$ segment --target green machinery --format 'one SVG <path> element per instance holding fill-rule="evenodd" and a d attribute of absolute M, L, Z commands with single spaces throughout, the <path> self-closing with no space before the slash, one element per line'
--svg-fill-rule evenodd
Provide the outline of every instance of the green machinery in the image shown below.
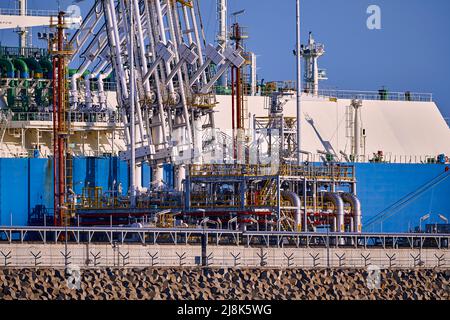
<path fill-rule="evenodd" d="M 52 89 L 51 85 L 52 73 L 52 65 L 50 55 L 46 49 L 34 48 L 0 47 L 0 104 L 1 108 L 6 108 L 14 112 L 35 112 L 49 110 L 52 104 Z"/>

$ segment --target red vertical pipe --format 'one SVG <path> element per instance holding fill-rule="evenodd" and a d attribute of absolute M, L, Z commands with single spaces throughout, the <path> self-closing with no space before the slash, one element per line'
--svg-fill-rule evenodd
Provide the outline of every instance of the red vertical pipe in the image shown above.
<path fill-rule="evenodd" d="M 235 106 L 235 86 L 234 71 L 234 67 L 231 67 L 231 88 L 232 108 L 232 133 L 233 147 L 234 153 L 233 151 L 234 157 L 236 157 L 235 150 Z"/>
<path fill-rule="evenodd" d="M 63 208 L 65 197 L 65 183 L 64 179 L 65 175 L 64 156 L 65 148 L 64 128 L 65 98 L 65 65 L 63 41 L 64 34 L 63 33 L 63 17 L 64 13 L 60 12 L 58 19 L 58 50 L 59 54 L 58 63 L 58 134 L 58 165 L 59 173 L 58 177 L 59 193 L 59 219 L 60 225 L 63 221 Z"/>
<path fill-rule="evenodd" d="M 57 151 L 58 147 L 57 134 L 57 121 L 56 110 L 58 96 L 57 95 L 57 72 L 56 74 L 57 66 L 57 59 L 55 56 L 53 59 L 53 72 L 52 76 L 53 92 L 52 91 L 53 97 L 53 179 L 54 197 L 53 201 L 54 209 L 54 226 L 58 225 L 58 213 L 57 208 L 58 202 L 57 171 Z"/>

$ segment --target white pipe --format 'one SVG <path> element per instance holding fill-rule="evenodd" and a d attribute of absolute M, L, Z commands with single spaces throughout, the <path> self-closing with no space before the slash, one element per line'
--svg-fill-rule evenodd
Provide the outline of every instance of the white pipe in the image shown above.
<path fill-rule="evenodd" d="M 223 50 L 226 50 L 228 41 L 227 32 L 227 0 L 217 0 L 217 9 L 219 30 L 218 33 L 218 44 L 222 46 Z M 223 86 L 227 86 L 227 73 L 224 73 L 221 78 L 221 85 Z"/>
<path fill-rule="evenodd" d="M 185 93 L 184 83 L 182 75 L 181 69 L 178 70 L 178 75 L 179 91 L 183 108 L 183 114 L 186 126 L 187 143 L 188 143 L 191 149 L 192 137 L 191 125 L 187 108 L 187 103 Z M 177 48 L 177 41 L 173 23 L 172 10 L 170 0 L 166 2 L 167 4 L 167 17 L 169 26 L 170 34 L 176 48 Z M 175 63 L 179 62 L 178 50 L 175 50 Z"/>
<path fill-rule="evenodd" d="M 139 50 L 142 70 L 142 74 L 145 75 L 147 73 L 148 69 L 147 63 L 147 59 L 145 51 L 144 37 L 140 15 L 138 3 L 138 0 L 134 0 L 134 6 L 135 24 L 137 29 L 137 33 L 139 46 Z M 146 95 L 149 96 L 150 94 L 150 85 L 148 80 L 143 83 Z"/>
<path fill-rule="evenodd" d="M 180 164 L 175 167 L 175 184 L 174 186 L 175 190 L 179 191 L 183 191 L 183 180 L 185 179 L 186 175 L 186 168 L 184 164 Z"/>
<path fill-rule="evenodd" d="M 344 232 L 345 230 L 344 213 L 344 204 L 343 200 L 339 194 L 333 192 L 329 192 L 324 194 L 324 200 L 326 200 L 332 202 L 335 208 L 336 216 L 336 226 L 335 226 L 333 231 L 336 232 Z"/>
<path fill-rule="evenodd" d="M 112 28 L 114 40 L 114 45 L 118 68 L 116 71 L 118 74 L 119 79 L 117 79 L 120 83 L 121 88 L 121 92 L 123 100 L 128 100 L 128 91 L 126 85 L 126 77 L 125 73 L 123 69 L 124 64 L 121 56 L 120 45 L 120 38 L 118 28 L 118 22 L 115 11 L 114 0 L 109 0 L 109 12 L 111 19 L 110 27 Z"/>
<path fill-rule="evenodd" d="M 282 194 L 283 197 L 289 199 L 289 200 L 296 209 L 295 217 L 294 220 L 295 222 L 294 231 L 298 232 L 302 230 L 301 211 L 301 202 L 299 197 L 296 193 L 289 191 L 283 191 Z"/>
<path fill-rule="evenodd" d="M 342 193 L 341 196 L 343 200 L 351 205 L 353 220 L 352 228 L 354 232 L 362 233 L 362 225 L 361 223 L 362 219 L 362 215 L 361 204 L 358 198 L 354 194 L 350 193 Z"/>
<path fill-rule="evenodd" d="M 132 13 L 130 16 L 130 23 L 131 27 L 130 36 L 130 48 L 129 52 L 130 64 L 130 116 L 130 178 L 130 203 L 132 208 L 136 208 L 136 159 L 135 146 L 136 142 L 135 131 L 135 77 L 134 54 L 134 21 Z M 133 12 L 133 1 L 130 1 L 130 12 Z"/>
<path fill-rule="evenodd" d="M 163 187 L 163 177 L 164 169 L 162 164 L 159 164 L 155 166 L 154 165 L 153 170 L 152 185 L 157 188 L 160 188 L 162 185 Z"/>
<path fill-rule="evenodd" d="M 164 26 L 164 21 L 162 13 L 160 1 L 158 0 L 153 3 L 155 3 L 158 22 L 161 40 L 165 45 L 167 45 L 167 41 L 166 32 Z M 175 92 L 174 87 L 172 79 L 169 83 L 169 90 L 172 96 L 172 98 Z M 170 62 L 165 64 L 166 68 L 167 74 L 170 74 L 171 70 Z"/>
<path fill-rule="evenodd" d="M 152 131 L 152 135 L 154 144 L 162 145 L 165 147 L 167 140 L 166 134 L 167 130 L 165 118 L 165 114 L 162 97 L 163 91 L 164 88 L 161 87 L 159 74 L 157 71 L 154 75 L 155 79 L 156 93 L 157 98 L 158 108 L 159 115 L 155 115 L 155 123 L 162 123 L 159 127 L 154 128 Z M 150 50 L 152 54 L 153 64 L 155 60 L 155 43 L 153 31 L 154 23 L 152 23 L 152 15 L 151 15 L 148 1 L 145 1 L 145 8 L 147 19 L 147 28 L 148 36 L 150 44 Z"/>
<path fill-rule="evenodd" d="M 92 108 L 93 103 L 93 99 L 92 94 L 90 87 L 91 81 L 92 79 L 97 78 L 98 74 L 105 68 L 109 61 L 105 60 L 88 76 L 86 77 L 85 82 L 85 100 L 86 108 L 88 109 Z"/>
<path fill-rule="evenodd" d="M 131 57 L 130 52 L 133 51 L 133 58 L 135 53 L 134 51 L 135 49 L 134 43 L 135 39 L 134 40 L 136 30 L 135 29 L 135 21 L 133 15 L 134 10 L 131 3 L 129 6 L 130 20 L 130 24 L 128 24 L 127 15 L 125 14 L 126 10 L 126 6 L 124 0 L 121 0 L 120 2 L 123 12 L 123 22 L 124 20 L 123 26 L 123 30 L 126 35 L 131 34 L 128 28 L 130 25 L 133 32 L 133 45 L 128 44 L 127 50 L 129 53 L 129 57 Z M 142 118 L 142 114 L 141 110 L 139 97 L 135 94 L 134 102 L 135 104 L 135 112 L 138 119 L 137 123 L 139 130 L 140 135 L 139 136 L 139 142 L 144 145 L 146 135 L 145 134 Z M 134 59 L 130 61 L 130 66 L 133 66 L 133 70 L 135 71 L 135 64 Z M 134 82 L 133 86 L 136 87 L 136 76 Z M 140 20 L 140 16 L 136 19 Z M 137 143 L 135 140 L 135 146 Z M 131 78 L 130 80 L 131 83 Z M 135 124 L 136 126 L 136 121 Z M 131 77 L 131 73 L 130 76 Z"/>
<path fill-rule="evenodd" d="M 204 60 L 202 50 L 202 44 L 200 40 L 197 24 L 195 10 L 193 5 L 191 9 L 190 8 L 194 32 L 198 53 L 199 58 L 198 63 L 199 61 L 199 66 L 202 66 L 204 64 Z M 207 83 L 206 73 L 202 72 L 201 78 L 202 77 L 203 84 Z"/>
<path fill-rule="evenodd" d="M 114 49 L 116 57 L 113 61 L 117 77 L 118 87 L 118 94 L 117 98 L 121 100 L 120 105 L 128 98 L 128 91 L 125 83 L 126 79 L 126 76 L 123 69 L 123 63 L 119 46 L 121 42 L 117 42 L 117 39 L 121 40 L 118 33 L 118 27 L 117 20 L 115 12 L 114 0 L 109 0 L 109 2 L 105 2 L 107 22 L 107 32 L 110 33 L 110 44 Z M 121 113 L 123 124 L 126 126 L 128 122 L 124 109 L 122 107 Z M 125 140 L 128 145 L 130 139 L 130 135 L 128 130 L 125 130 Z"/>
<path fill-rule="evenodd" d="M 102 110 L 106 109 L 107 107 L 107 99 L 106 94 L 104 88 L 104 79 L 108 77 L 113 70 L 112 66 L 106 70 L 99 75 L 97 80 L 98 84 L 98 92 L 99 104 Z"/>
<path fill-rule="evenodd" d="M 255 53 L 251 52 L 250 54 L 251 60 L 251 95 L 254 96 L 256 95 L 257 83 L 257 61 Z"/>
<path fill-rule="evenodd" d="M 318 96 L 319 88 L 319 81 L 318 62 L 318 58 L 319 57 L 315 56 L 313 58 L 313 78 L 314 86 L 313 90 L 314 96 Z"/>
<path fill-rule="evenodd" d="M 186 29 L 188 32 L 187 31 L 188 42 L 190 46 L 193 43 L 193 39 L 192 35 L 190 22 L 187 10 L 187 6 L 182 6 L 182 8 L 185 24 Z"/>

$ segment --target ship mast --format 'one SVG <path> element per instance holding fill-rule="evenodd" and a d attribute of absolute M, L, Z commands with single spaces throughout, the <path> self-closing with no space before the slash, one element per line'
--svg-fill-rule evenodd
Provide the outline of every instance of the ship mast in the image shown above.
<path fill-rule="evenodd" d="M 296 51 L 297 85 L 297 98 L 296 102 L 297 104 L 296 108 L 297 116 L 297 155 L 298 165 L 300 165 L 302 161 L 301 146 L 301 86 L 301 42 L 300 37 L 301 39 L 300 32 L 300 0 L 296 0 Z"/>
<path fill-rule="evenodd" d="M 223 49 L 222 52 L 226 49 L 228 44 L 227 27 L 227 0 L 217 0 L 217 19 L 218 23 L 217 42 Z M 220 84 L 225 87 L 227 86 L 227 73 L 224 73 L 220 80 Z"/>
<path fill-rule="evenodd" d="M 66 69 L 71 53 L 68 49 L 65 39 L 66 22 L 64 16 L 65 12 L 59 12 L 56 27 L 57 32 L 55 41 L 52 45 L 51 49 L 51 53 L 53 57 L 53 131 L 54 165 L 54 225 L 67 225 L 69 222 L 68 208 L 66 208 L 67 193 L 70 188 L 70 183 L 68 183 L 66 173 L 66 157 L 71 157 L 67 153 L 67 143 L 69 132 L 69 120 L 66 114 L 68 104 L 66 84 Z"/>

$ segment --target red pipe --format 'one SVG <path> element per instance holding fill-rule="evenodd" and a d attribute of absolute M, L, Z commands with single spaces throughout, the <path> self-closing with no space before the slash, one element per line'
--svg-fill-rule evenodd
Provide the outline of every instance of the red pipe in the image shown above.
<path fill-rule="evenodd" d="M 56 73 L 57 57 L 54 57 L 52 63 L 53 61 L 53 68 L 52 72 L 53 72 L 52 78 L 53 90 L 53 130 L 53 174 L 54 202 L 54 226 L 56 226 L 58 221 L 57 220 L 57 208 L 58 199 L 57 176 L 57 147 L 58 149 L 57 142 L 57 137 L 56 133 L 57 123 L 56 113 L 57 95 L 57 85 L 56 81 L 57 77 Z"/>

